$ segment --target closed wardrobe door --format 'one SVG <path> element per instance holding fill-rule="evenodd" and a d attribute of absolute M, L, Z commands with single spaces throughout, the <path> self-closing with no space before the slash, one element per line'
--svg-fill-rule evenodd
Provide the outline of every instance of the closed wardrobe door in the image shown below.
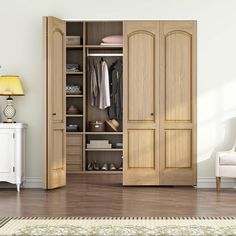
<path fill-rule="evenodd" d="M 158 155 L 159 137 L 158 133 L 159 119 L 159 108 L 158 104 L 159 88 L 158 66 L 159 62 L 159 23 L 152 21 L 130 21 L 125 22 L 123 31 L 124 37 L 124 109 L 123 113 L 124 143 L 124 158 L 123 185 L 155 185 L 159 183 L 158 174 L 158 170 L 159 166 Z"/>
<path fill-rule="evenodd" d="M 160 67 L 160 150 L 160 185 L 196 185 L 196 21 L 164 21 L 160 23 L 160 58 L 161 62 Z"/>
<path fill-rule="evenodd" d="M 46 35 L 45 47 L 46 67 L 46 99 L 45 130 L 46 130 L 44 139 L 45 145 L 44 185 L 43 187 L 47 189 L 51 189 L 63 186 L 66 184 L 66 152 L 65 141 L 66 133 L 65 126 L 66 128 L 65 111 L 65 69 L 66 61 L 65 63 L 66 47 L 65 43 L 66 25 L 64 21 L 53 17 L 46 17 L 44 20 Z"/>

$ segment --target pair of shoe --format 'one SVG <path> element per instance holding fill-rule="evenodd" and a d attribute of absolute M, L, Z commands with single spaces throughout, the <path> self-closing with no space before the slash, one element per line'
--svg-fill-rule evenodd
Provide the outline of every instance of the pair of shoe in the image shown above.
<path fill-rule="evenodd" d="M 123 165 L 122 163 L 118 170 L 121 171 L 123 171 Z"/>
<path fill-rule="evenodd" d="M 99 164 L 95 161 L 91 161 L 88 165 L 88 169 L 89 171 L 96 170 L 96 171 L 100 169 Z"/>
<path fill-rule="evenodd" d="M 101 169 L 101 170 L 106 171 L 111 170 L 109 171 L 113 171 L 117 169 L 115 165 L 113 164 L 115 163 L 111 163 L 108 167 L 108 164 L 106 163 L 104 163 Z"/>

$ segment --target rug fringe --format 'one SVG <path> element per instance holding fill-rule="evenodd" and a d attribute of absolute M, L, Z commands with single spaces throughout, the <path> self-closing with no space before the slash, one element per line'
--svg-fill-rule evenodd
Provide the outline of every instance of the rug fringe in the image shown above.
<path fill-rule="evenodd" d="M 53 217 L 45 216 L 42 216 L 38 217 L 4 217 L 0 218 L 0 226 L 1 228 L 1 224 L 5 223 L 5 221 L 8 221 L 12 219 L 31 220 L 40 220 L 38 219 L 47 220 L 51 219 L 60 220 L 236 220 L 236 217 L 226 216 L 219 217 L 205 216 L 198 216 L 194 217 L 190 216 L 186 217 L 76 217 L 72 216 L 68 217 Z"/>

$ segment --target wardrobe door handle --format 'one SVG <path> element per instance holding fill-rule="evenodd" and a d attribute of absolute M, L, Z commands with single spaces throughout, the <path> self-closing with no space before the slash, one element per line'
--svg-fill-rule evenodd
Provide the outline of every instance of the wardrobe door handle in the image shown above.
<path fill-rule="evenodd" d="M 154 113 L 150 113 L 151 116 L 154 116 Z"/>

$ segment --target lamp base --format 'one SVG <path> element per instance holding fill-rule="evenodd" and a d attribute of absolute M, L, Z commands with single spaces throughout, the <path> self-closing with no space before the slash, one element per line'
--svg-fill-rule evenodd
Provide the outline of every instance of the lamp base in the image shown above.
<path fill-rule="evenodd" d="M 8 120 L 4 121 L 4 123 L 16 123 L 13 120 L 14 115 L 15 117 L 16 111 L 13 105 L 13 100 L 10 96 L 5 100 L 7 101 L 7 105 L 4 110 L 3 113 L 4 115 L 7 119 Z"/>
<path fill-rule="evenodd" d="M 10 121 L 6 120 L 8 121 L 3 121 L 3 123 L 15 123 L 17 122 L 12 120 Z"/>

